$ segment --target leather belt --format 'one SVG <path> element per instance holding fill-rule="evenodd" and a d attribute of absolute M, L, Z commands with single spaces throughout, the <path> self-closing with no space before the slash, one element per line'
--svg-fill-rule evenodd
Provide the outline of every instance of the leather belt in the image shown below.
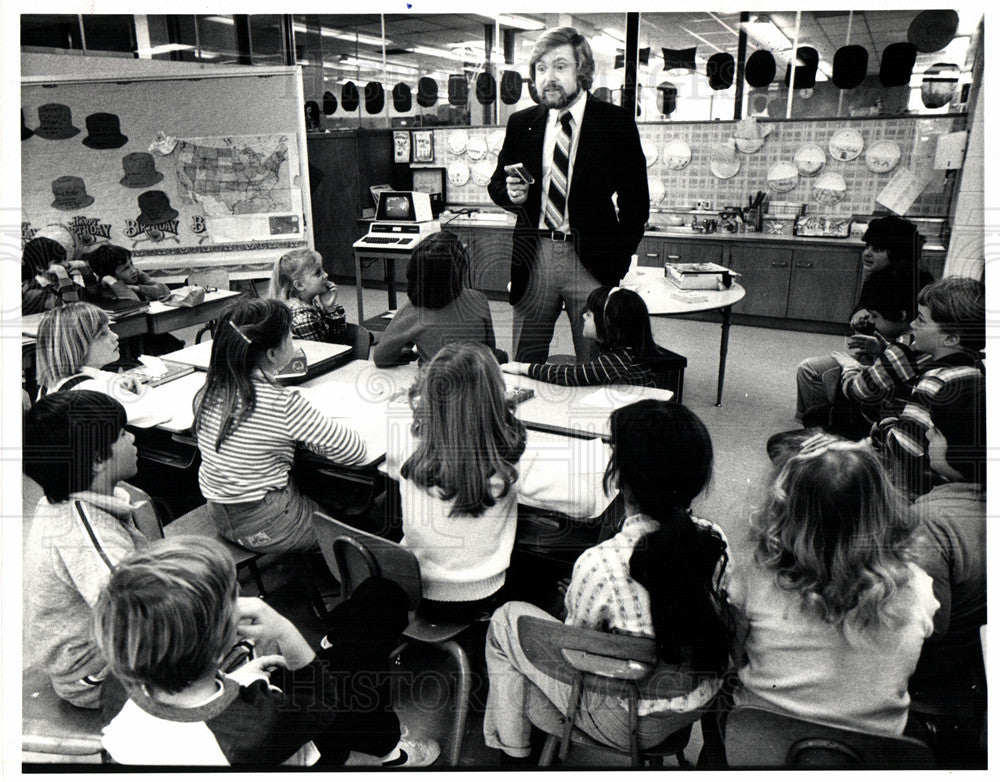
<path fill-rule="evenodd" d="M 538 236 L 542 238 L 547 238 L 557 242 L 570 242 L 574 240 L 571 232 L 540 230 L 538 232 Z"/>

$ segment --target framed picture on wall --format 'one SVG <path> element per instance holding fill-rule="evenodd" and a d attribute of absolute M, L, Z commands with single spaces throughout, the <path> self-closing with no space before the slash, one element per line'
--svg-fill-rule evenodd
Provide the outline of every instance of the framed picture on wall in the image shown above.
<path fill-rule="evenodd" d="M 433 215 L 437 217 L 443 209 L 446 201 L 446 189 L 447 173 L 444 167 L 427 167 L 425 168 L 415 168 L 411 169 L 412 177 L 412 190 L 416 192 L 427 193 L 430 197 Z"/>
<path fill-rule="evenodd" d="M 411 139 L 410 132 L 406 131 L 393 131 L 394 149 L 394 163 L 408 163 L 411 159 Z"/>
<path fill-rule="evenodd" d="M 413 146 L 412 157 L 413 162 L 431 163 L 435 161 L 434 152 L 434 145 L 433 132 L 429 130 L 425 131 L 414 131 L 411 133 Z"/>

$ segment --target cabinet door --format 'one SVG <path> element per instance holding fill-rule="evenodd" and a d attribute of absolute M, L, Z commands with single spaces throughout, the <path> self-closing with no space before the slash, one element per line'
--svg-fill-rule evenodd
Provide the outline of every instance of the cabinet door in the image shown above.
<path fill-rule="evenodd" d="M 722 263 L 724 249 L 722 244 L 708 239 L 676 239 L 672 237 L 645 236 L 640 243 L 637 253 L 639 257 L 639 265 L 662 267 L 664 263 L 700 263 L 705 262 Z"/>
<path fill-rule="evenodd" d="M 821 247 L 801 247 L 794 250 L 791 279 L 788 298 L 787 317 L 838 323 L 847 323 L 859 291 L 861 265 L 858 251 L 854 249 L 825 248 Z"/>
<path fill-rule="evenodd" d="M 732 308 L 737 313 L 770 317 L 785 317 L 793 252 L 790 248 L 771 245 L 734 243 L 729 246 L 728 266 L 742 275 L 738 281 L 746 291 L 744 299 Z"/>

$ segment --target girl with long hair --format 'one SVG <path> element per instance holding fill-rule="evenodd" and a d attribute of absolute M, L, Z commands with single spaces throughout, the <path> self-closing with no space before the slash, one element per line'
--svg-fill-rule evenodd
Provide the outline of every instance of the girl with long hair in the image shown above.
<path fill-rule="evenodd" d="M 756 706 L 832 726 L 881 735 L 900 735 L 905 725 L 909 701 L 907 682 L 916 665 L 923 641 L 933 631 L 932 618 L 938 604 L 932 592 L 930 577 L 910 561 L 909 546 L 913 525 L 907 506 L 869 445 L 820 436 L 806 442 L 802 452 L 787 461 L 771 487 L 766 507 L 755 523 L 755 566 L 734 579 L 730 589 L 732 603 L 743 612 L 748 630 L 745 648 L 748 660 L 739 673 L 741 684 L 735 703 Z"/>
<path fill-rule="evenodd" d="M 289 309 L 284 303 L 269 299 L 240 299 L 220 316 L 214 337 L 206 382 L 195 398 L 194 428 L 202 458 L 198 481 L 211 517 L 222 536 L 251 550 L 269 553 L 313 550 L 318 545 L 311 518 L 318 507 L 315 501 L 301 494 L 289 476 L 298 444 L 330 460 L 350 466 L 365 461 L 366 446 L 356 431 L 321 413 L 299 395 L 275 383 L 273 377 L 293 356 Z"/>
<path fill-rule="evenodd" d="M 659 356 L 660 350 L 653 340 L 648 309 L 640 296 L 632 290 L 603 286 L 593 290 L 588 298 L 586 310 L 583 314 L 583 335 L 598 342 L 599 350 L 597 357 L 592 361 L 572 364 L 508 362 L 502 365 L 503 371 L 513 374 L 526 375 L 538 380 L 565 386 L 598 385 L 620 383 L 650 387 L 656 385 L 651 365 Z"/>
<path fill-rule="evenodd" d="M 347 326 L 345 309 L 337 301 L 337 286 L 328 276 L 323 267 L 322 255 L 307 248 L 299 248 L 284 254 L 273 267 L 268 296 L 286 304 L 290 309 L 292 334 L 297 338 L 324 342 L 345 343 Z"/>
<path fill-rule="evenodd" d="M 566 624 L 593 630 L 655 639 L 659 662 L 653 676 L 681 674 L 690 687 L 671 698 L 644 697 L 640 684 L 638 727 L 640 747 L 653 746 L 690 719 L 677 716 L 703 709 L 717 693 L 729 661 L 734 629 L 726 603 L 727 542 L 719 527 L 692 514 L 690 506 L 709 481 L 713 455 L 710 437 L 699 417 L 678 403 L 644 400 L 616 410 L 611 417 L 612 456 L 605 474 L 606 483 L 616 485 L 624 500 L 626 516 L 617 535 L 585 551 L 576 562 L 566 596 Z M 570 684 L 552 679 L 529 662 L 518 634 L 518 619 L 525 615 L 556 620 L 528 603 L 511 602 L 494 613 L 487 639 L 486 655 L 490 686 L 484 723 L 485 743 L 515 758 L 528 756 L 531 720 L 567 714 L 572 695 Z M 622 700 L 585 692 L 575 727 L 605 744 L 628 750 L 630 742 L 629 720 Z"/>

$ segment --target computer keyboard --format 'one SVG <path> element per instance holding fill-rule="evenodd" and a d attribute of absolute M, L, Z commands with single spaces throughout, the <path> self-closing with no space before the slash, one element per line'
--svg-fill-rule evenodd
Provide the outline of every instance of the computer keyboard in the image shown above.
<path fill-rule="evenodd" d="M 366 236 L 361 240 L 367 244 L 396 244 L 402 240 L 397 237 Z"/>

